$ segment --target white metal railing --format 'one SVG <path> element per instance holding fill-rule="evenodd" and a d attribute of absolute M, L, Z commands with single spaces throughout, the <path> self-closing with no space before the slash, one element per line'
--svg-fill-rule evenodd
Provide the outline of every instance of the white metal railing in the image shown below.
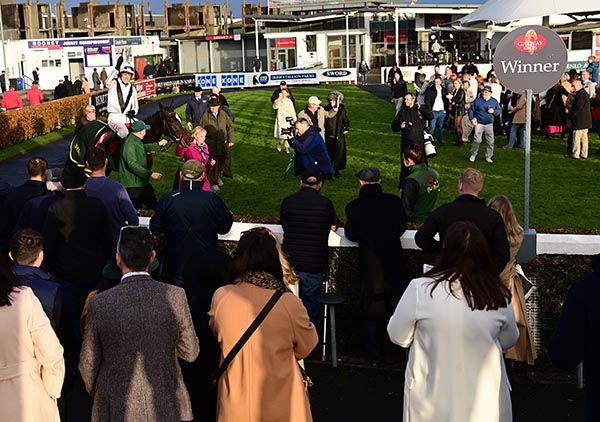
<path fill-rule="evenodd" d="M 600 254 L 600 235 L 551 234 L 538 233 L 537 238 L 537 255 L 544 255 L 549 254 L 554 255 L 593 255 Z M 267 227 L 281 238 L 283 238 L 283 231 L 281 225 L 250 223 L 234 222 L 231 231 L 224 235 L 219 235 L 219 240 L 228 241 L 238 241 L 241 233 L 253 227 L 262 226 Z M 344 237 L 344 228 L 338 228 L 337 232 L 330 232 L 329 241 L 329 247 L 356 247 L 357 243 L 351 241 Z M 419 249 L 414 240 L 415 230 L 407 230 L 401 238 L 403 248 L 415 250 Z M 149 217 L 140 217 L 140 225 L 149 226 Z"/>

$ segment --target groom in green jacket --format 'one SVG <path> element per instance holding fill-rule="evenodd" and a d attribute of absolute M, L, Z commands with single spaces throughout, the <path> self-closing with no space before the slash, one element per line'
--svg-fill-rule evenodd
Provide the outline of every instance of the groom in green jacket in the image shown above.
<path fill-rule="evenodd" d="M 121 152 L 119 168 L 119 178 L 120 182 L 126 189 L 135 208 L 140 209 L 144 206 L 148 209 L 155 209 L 156 203 L 156 197 L 154 189 L 150 183 L 150 179 L 159 181 L 162 177 L 162 173 L 152 172 L 148 163 L 146 156 L 147 152 L 156 152 L 159 146 L 164 146 L 168 142 L 165 140 L 158 141 L 158 146 L 155 144 L 144 144 L 142 141 L 147 132 L 151 127 L 140 120 L 136 120 L 131 127 L 131 132 L 123 145 Z"/>

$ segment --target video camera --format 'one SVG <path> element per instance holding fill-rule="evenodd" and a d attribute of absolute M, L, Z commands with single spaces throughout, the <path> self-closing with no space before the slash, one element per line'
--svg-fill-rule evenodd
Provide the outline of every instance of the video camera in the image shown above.
<path fill-rule="evenodd" d="M 287 128 L 281 128 L 280 132 L 282 136 L 287 135 L 293 136 L 294 134 L 295 124 L 294 119 L 290 116 L 289 116 L 285 118 L 285 121 L 291 126 Z"/>

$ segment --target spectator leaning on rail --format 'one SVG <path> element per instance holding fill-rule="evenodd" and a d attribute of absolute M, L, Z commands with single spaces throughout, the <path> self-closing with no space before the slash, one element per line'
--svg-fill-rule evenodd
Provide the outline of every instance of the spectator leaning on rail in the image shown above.
<path fill-rule="evenodd" d="M 483 201 L 478 196 L 484 185 L 484 176 L 478 169 L 467 168 L 461 171 L 458 183 L 458 190 L 461 195 L 452 202 L 442 205 L 432 212 L 415 235 L 415 242 L 423 250 L 432 254 L 437 254 L 441 251 L 446 231 L 452 224 L 458 221 L 468 221 L 473 223 L 481 230 L 488 242 L 492 255 L 497 261 L 497 269 L 499 274 L 510 260 L 510 250 L 504 223 L 500 214 L 496 211 L 487 207 Z M 439 240 L 435 239 L 435 234 L 439 234 Z"/>
<path fill-rule="evenodd" d="M 468 111 L 469 120 L 474 127 L 474 137 L 469 159 L 470 162 L 474 162 L 477 156 L 482 139 L 482 136 L 485 136 L 487 146 L 486 147 L 485 160 L 489 163 L 493 163 L 492 158 L 494 154 L 494 116 L 500 115 L 501 109 L 496 99 L 492 98 L 492 88 L 489 86 L 484 86 L 481 95 L 473 102 Z"/>
<path fill-rule="evenodd" d="M 369 360 L 373 365 L 390 356 L 392 345 L 385 331 L 386 324 L 393 312 L 395 304 L 405 289 L 407 279 L 403 251 L 400 238 L 406 230 L 407 218 L 399 196 L 382 192 L 380 172 L 377 168 L 366 168 L 355 174 L 360 182 L 360 191 L 357 198 L 347 204 L 345 210 L 347 221 L 345 227 L 345 235 L 349 240 L 358 242 L 361 291 L 361 306 L 362 314 L 361 328 L 364 347 Z"/>
<path fill-rule="evenodd" d="M 126 190 L 122 185 L 106 176 L 106 169 L 108 162 L 104 149 L 97 147 L 93 147 L 88 151 L 87 166 L 92 172 L 85 185 L 85 191 L 88 196 L 99 199 L 104 205 L 107 211 L 109 222 L 112 228 L 114 242 L 116 243 L 121 227 L 128 225 L 138 226 L 139 218 L 128 194 Z"/>
<path fill-rule="evenodd" d="M 214 193 L 202 190 L 203 180 L 205 174 L 203 165 L 195 160 L 188 160 L 182 166 L 180 172 L 181 180 L 179 190 L 167 193 L 158 202 L 155 213 L 150 220 L 150 229 L 154 235 L 164 235 L 165 248 L 168 268 L 169 282 L 178 285 L 182 285 L 185 266 L 196 254 L 216 250 L 218 234 L 227 234 L 232 227 L 233 219 L 232 214 L 219 196 Z"/>
<path fill-rule="evenodd" d="M 332 201 L 320 193 L 323 183 L 318 170 L 314 168 L 305 170 L 301 177 L 300 190 L 284 199 L 280 208 L 280 220 L 284 233 L 283 248 L 296 274 L 300 280 L 300 296 L 313 323 L 317 324 L 319 317 L 319 305 L 316 299 L 321 292 L 328 268 L 328 245 L 329 233 L 337 229 L 338 220 Z"/>
<path fill-rule="evenodd" d="M 107 110 L 108 114 L 108 125 L 120 137 L 124 139 L 129 135 L 129 131 L 126 126 L 139 111 L 139 107 L 136 89 L 132 82 L 135 75 L 134 67 L 128 63 L 123 64 L 123 57 L 120 55 L 115 67 L 106 80 L 105 85 L 108 90 Z"/>
<path fill-rule="evenodd" d="M 403 164 L 407 169 L 408 175 L 401 183 L 401 198 L 404 209 L 408 217 L 408 221 L 420 223 L 424 222 L 434 208 L 440 189 L 439 174 L 425 163 L 425 154 L 422 145 L 417 144 L 409 146 L 402 156 Z"/>

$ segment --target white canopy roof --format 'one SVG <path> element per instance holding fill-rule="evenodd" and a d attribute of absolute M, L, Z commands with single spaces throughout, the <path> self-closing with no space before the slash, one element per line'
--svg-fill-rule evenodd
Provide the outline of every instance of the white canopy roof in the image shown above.
<path fill-rule="evenodd" d="M 592 14 L 600 13 L 600 1 L 598 0 L 529 0 L 489 0 L 470 14 L 460 19 L 461 25 L 469 25 L 479 22 L 504 23 L 521 19 L 534 17 L 567 14 L 571 15 Z"/>

